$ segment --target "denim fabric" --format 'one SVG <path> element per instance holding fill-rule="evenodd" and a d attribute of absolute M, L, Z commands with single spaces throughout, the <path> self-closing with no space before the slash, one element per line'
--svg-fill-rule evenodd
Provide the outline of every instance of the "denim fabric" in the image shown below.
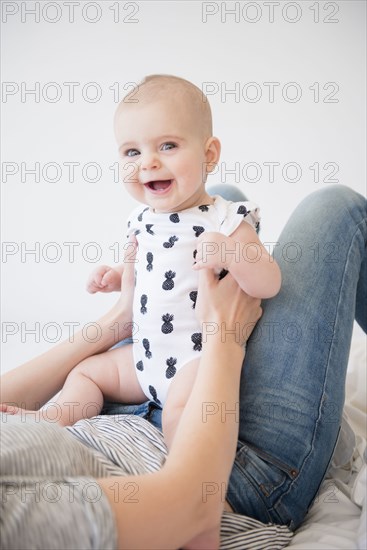
<path fill-rule="evenodd" d="M 155 402 L 151 401 L 147 401 L 141 404 L 137 405 L 133 404 L 127 405 L 105 401 L 103 408 L 100 414 L 116 415 L 117 414 L 127 414 L 139 416 L 147 420 L 158 429 L 161 431 L 162 429 L 162 409 Z"/>
<path fill-rule="evenodd" d="M 286 524 L 293 530 L 301 523 L 318 490 L 329 465 L 338 436 L 344 400 L 345 381 L 354 317 L 366 333 L 367 275 L 366 249 L 367 235 L 366 199 L 345 186 L 330 186 L 307 196 L 295 210 L 278 240 L 274 255 L 282 270 L 282 289 L 274 299 L 262 301 L 263 315 L 249 341 L 243 368 L 240 392 L 240 428 L 238 450 L 228 489 L 228 500 L 236 512 L 252 516 L 262 521 Z"/>
<path fill-rule="evenodd" d="M 227 497 L 235 512 L 256 518 L 261 521 L 285 524 L 294 529 L 301 523 L 318 490 L 328 468 L 338 437 L 344 400 L 345 379 L 354 319 L 367 331 L 367 261 L 366 257 L 367 227 L 366 199 L 347 187 L 334 184 L 314 193 L 303 200 L 291 216 L 278 240 L 274 255 L 282 271 L 282 289 L 276 297 L 262 302 L 263 314 L 248 342 L 242 374 L 240 393 L 240 420 L 238 448 L 228 488 Z M 160 427 L 160 410 L 153 402 L 135 406 L 138 413 Z M 230 200 L 243 200 L 244 195 L 236 188 L 226 184 L 208 189 Z"/>

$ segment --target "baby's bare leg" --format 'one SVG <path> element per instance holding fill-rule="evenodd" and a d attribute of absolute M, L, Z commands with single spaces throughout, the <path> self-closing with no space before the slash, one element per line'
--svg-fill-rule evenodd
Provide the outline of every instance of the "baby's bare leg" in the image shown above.
<path fill-rule="evenodd" d="M 129 403 L 140 403 L 145 401 L 146 397 L 140 387 L 136 374 L 133 359 L 132 345 L 127 345 L 90 357 L 81 362 L 69 375 L 57 401 L 62 411 L 61 425 L 70 425 L 83 418 L 89 418 L 99 414 L 102 408 L 104 399 Z"/>
<path fill-rule="evenodd" d="M 195 381 L 197 371 L 199 364 L 199 360 L 193 360 L 188 363 L 179 370 L 175 376 L 169 388 L 165 405 L 162 414 L 162 427 L 167 447 L 170 448 L 182 413 L 185 407 Z"/>
<path fill-rule="evenodd" d="M 39 411 L 26 411 L 9 407 L 7 412 L 19 414 L 30 414 L 35 417 L 53 422 L 57 422 L 63 426 L 71 425 L 83 418 L 90 418 L 100 413 L 104 398 L 129 403 L 141 403 L 147 399 L 140 387 L 135 370 L 131 345 L 126 345 L 85 359 L 71 371 L 60 394 L 50 407 Z"/>
<path fill-rule="evenodd" d="M 199 365 L 199 360 L 194 360 L 183 366 L 176 375 L 169 389 L 166 402 L 162 415 L 162 426 L 166 444 L 170 448 L 182 413 L 185 407 L 195 381 L 196 376 Z M 218 550 L 220 543 L 220 524 L 215 529 L 200 534 L 184 546 L 184 550 Z M 198 421 L 202 421 L 202 417 Z"/>

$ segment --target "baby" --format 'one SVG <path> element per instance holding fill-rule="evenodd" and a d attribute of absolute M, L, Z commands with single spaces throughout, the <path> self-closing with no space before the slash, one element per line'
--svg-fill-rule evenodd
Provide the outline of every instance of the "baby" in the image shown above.
<path fill-rule="evenodd" d="M 211 267 L 222 277 L 228 270 L 243 289 L 252 297 L 267 298 L 274 296 L 280 288 L 280 271 L 257 237 L 259 218 L 258 208 L 250 202 L 230 203 L 219 196 L 211 197 L 205 190 L 206 177 L 219 161 L 220 141 L 212 135 L 211 111 L 207 99 L 199 89 L 188 81 L 172 76 L 149 76 L 123 99 L 115 114 L 115 133 L 119 150 L 123 182 L 130 194 L 143 205 L 136 208 L 128 219 L 128 236 L 135 235 L 138 245 L 136 257 L 136 286 L 134 295 L 133 320 L 138 332 L 134 334 L 135 343 L 115 350 L 102 355 L 93 358 L 93 369 L 88 368 L 88 375 L 106 397 L 125 402 L 142 402 L 148 398 L 164 406 L 163 429 L 168 447 L 194 379 L 202 345 L 202 332 L 195 315 L 198 269 Z M 87 286 L 89 293 L 120 290 L 123 265 L 116 268 L 101 266 L 92 273 Z M 106 357 L 122 387 L 112 396 L 109 390 L 112 382 L 107 380 Z M 82 394 L 90 399 L 90 393 L 83 390 Z M 208 334 L 216 327 L 208 327 Z"/>
<path fill-rule="evenodd" d="M 258 238 L 259 211 L 256 205 L 247 201 L 235 203 L 207 194 L 205 187 L 207 176 L 218 164 L 221 146 L 218 138 L 213 136 L 211 110 L 207 99 L 199 88 L 184 79 L 167 75 L 153 75 L 146 78 L 124 97 L 117 109 L 114 124 L 120 159 L 122 179 L 129 193 L 144 206 L 137 207 L 129 217 L 125 261 L 129 261 L 129 245 L 135 248 L 136 285 L 134 294 L 133 321 L 138 330 L 134 335 L 134 342 L 85 359 L 69 375 L 57 401 L 60 411 L 58 421 L 63 425 L 70 425 L 82 418 L 94 416 L 100 412 L 104 399 L 126 403 L 141 403 L 150 398 L 163 407 L 163 430 L 169 447 L 180 415 L 188 397 L 195 377 L 201 350 L 203 333 L 206 338 L 215 327 L 200 327 L 195 312 L 199 268 L 212 268 L 221 279 L 229 271 L 247 294 L 259 298 L 270 298 L 279 292 L 281 280 L 280 270 Z M 120 291 L 123 264 L 115 268 L 100 266 L 91 274 L 87 286 L 89 293 Z"/>
<path fill-rule="evenodd" d="M 141 205 L 134 210 L 128 220 L 128 241 L 135 249 L 136 286 L 134 294 L 133 321 L 138 330 L 134 335 L 134 342 L 85 359 L 69 375 L 57 401 L 60 411 L 59 422 L 63 425 L 73 424 L 79 419 L 99 414 L 105 398 L 114 402 L 141 403 L 150 398 L 163 407 L 163 431 L 169 448 L 178 422 L 196 377 L 203 337 L 222 327 L 200 327 L 195 311 L 199 269 L 212 268 L 221 278 L 229 272 L 247 294 L 259 298 L 270 298 L 280 290 L 281 277 L 279 268 L 258 239 L 259 212 L 257 206 L 247 201 L 237 203 L 229 202 L 218 196 L 211 197 L 205 190 L 206 177 L 218 164 L 220 153 L 220 142 L 212 133 L 211 111 L 208 101 L 199 88 L 184 79 L 166 75 L 154 75 L 146 78 L 129 93 L 118 106 L 115 117 L 115 132 L 120 158 L 122 179 L 127 190 Z M 115 269 L 102 265 L 91 274 L 87 287 L 90 293 L 121 290 L 123 264 Z M 216 547 L 220 530 L 193 541 L 193 547 Z M 47 419 L 47 410 L 39 415 Z"/>

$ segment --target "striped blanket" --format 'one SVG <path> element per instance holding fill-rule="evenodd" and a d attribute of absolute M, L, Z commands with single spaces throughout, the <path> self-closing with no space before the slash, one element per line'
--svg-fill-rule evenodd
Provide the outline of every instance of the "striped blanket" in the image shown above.
<path fill-rule="evenodd" d="M 0 414 L 1 444 L 1 483 L 0 548 L 6 550 L 46 549 L 65 550 L 93 549 L 104 550 L 116 548 L 116 531 L 108 501 L 95 481 L 97 477 L 124 475 L 137 475 L 158 470 L 164 463 L 167 453 L 162 434 L 156 428 L 140 417 L 128 415 L 99 416 L 89 420 L 84 420 L 66 429 L 47 422 L 36 423 L 30 418 Z M 221 532 L 221 550 L 238 549 L 282 549 L 290 542 L 292 534 L 285 526 L 267 525 L 247 517 L 225 512 L 222 517 Z"/>

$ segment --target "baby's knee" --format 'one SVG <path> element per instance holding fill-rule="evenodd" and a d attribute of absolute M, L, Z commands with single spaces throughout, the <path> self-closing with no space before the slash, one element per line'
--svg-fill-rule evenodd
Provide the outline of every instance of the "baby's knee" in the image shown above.
<path fill-rule="evenodd" d="M 92 357 L 87 358 L 74 367 L 70 373 L 69 372 L 68 378 L 72 379 L 76 377 L 84 376 L 90 379 L 93 375 L 93 373 L 98 367 L 98 362 L 99 362 L 97 357 L 92 356 Z"/>

